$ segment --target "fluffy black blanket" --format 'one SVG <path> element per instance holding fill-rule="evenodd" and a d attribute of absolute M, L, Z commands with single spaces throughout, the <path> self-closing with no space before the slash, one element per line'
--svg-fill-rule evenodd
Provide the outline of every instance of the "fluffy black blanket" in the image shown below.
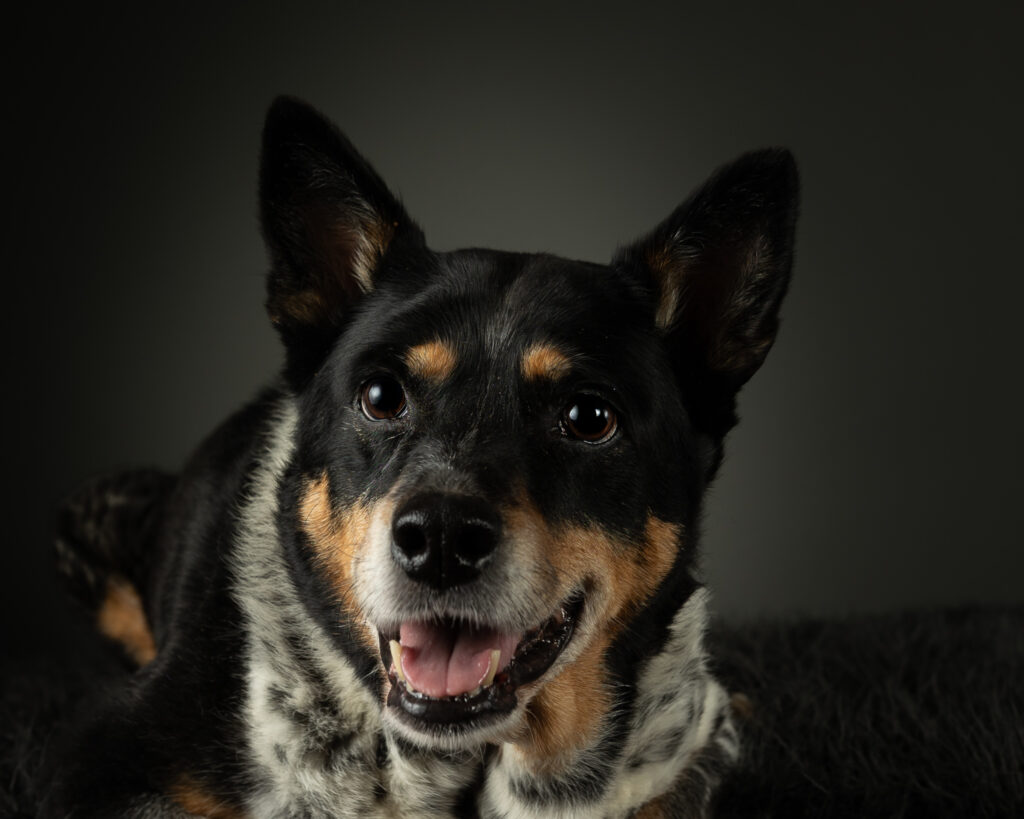
<path fill-rule="evenodd" d="M 760 817 L 1024 817 L 1024 608 L 950 611 L 883 616 L 839 622 L 806 621 L 718 628 L 714 640 L 720 675 L 731 690 L 744 692 L 752 705 L 745 726 L 744 760 L 720 795 L 718 816 Z"/>
<path fill-rule="evenodd" d="M 718 674 L 732 691 L 742 692 L 744 757 L 719 794 L 715 815 L 729 817 L 1024 817 L 1024 608 L 917 613 L 837 621 L 798 621 L 716 626 L 712 639 Z M 0 816 L 33 816 L 44 786 L 39 774 L 62 729 L 78 708 L 88 707 L 89 694 L 124 672 L 115 655 L 83 634 L 74 655 L 33 662 L 5 674 L 0 695 Z"/>

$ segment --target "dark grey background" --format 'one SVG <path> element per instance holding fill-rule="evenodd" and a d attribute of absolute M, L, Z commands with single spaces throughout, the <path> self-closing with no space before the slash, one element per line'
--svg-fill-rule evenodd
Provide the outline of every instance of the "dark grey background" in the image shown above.
<path fill-rule="evenodd" d="M 358 11 L 336 3 L 264 14 L 254 8 L 150 11 L 138 2 L 116 11 L 91 4 L 18 13 L 5 27 L 4 273 L 6 450 L 5 541 L 0 551 L 2 640 L 12 652 L 53 638 L 58 596 L 51 581 L 49 542 L 53 509 L 63 493 L 94 472 L 143 463 L 175 468 L 204 434 L 273 374 L 281 356 L 262 309 L 264 263 L 254 195 L 262 113 L 277 92 L 301 95 L 335 118 L 381 171 L 440 250 L 469 244 L 546 251 L 597 261 L 662 218 L 717 165 L 752 147 L 791 146 L 801 163 L 805 193 L 794 282 L 777 348 L 741 398 L 742 417 L 709 509 L 705 565 L 720 611 L 734 617 L 796 612 L 825 614 L 1024 599 L 1021 343 L 1022 221 L 1021 4 L 991 12 L 977 3 L 947 12 L 929 4 L 846 5 L 628 4 L 567 10 L 518 4 L 515 15 L 389 3 Z"/>

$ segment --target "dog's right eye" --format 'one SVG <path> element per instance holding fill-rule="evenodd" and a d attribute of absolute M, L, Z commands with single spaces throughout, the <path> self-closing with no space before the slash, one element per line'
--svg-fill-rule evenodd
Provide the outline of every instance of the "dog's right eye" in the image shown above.
<path fill-rule="evenodd" d="M 365 382 L 360 391 L 360 404 L 363 412 L 370 420 L 387 420 L 396 418 L 402 415 L 406 409 L 406 398 L 404 390 L 397 380 L 389 376 L 378 375 Z"/>
<path fill-rule="evenodd" d="M 564 408 L 560 424 L 564 435 L 591 444 L 604 443 L 612 438 L 618 428 L 618 420 L 614 409 L 600 397 L 590 394 L 579 394 Z"/>

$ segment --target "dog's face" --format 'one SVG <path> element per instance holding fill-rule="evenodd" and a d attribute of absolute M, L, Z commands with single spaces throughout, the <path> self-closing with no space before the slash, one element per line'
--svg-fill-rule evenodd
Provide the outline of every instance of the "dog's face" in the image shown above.
<path fill-rule="evenodd" d="M 796 185 L 792 160 L 782 151 L 751 155 L 724 170 L 652 233 L 603 266 L 550 257 L 475 250 L 436 254 L 367 163 L 329 123 L 300 103 L 282 99 L 270 112 L 265 133 L 261 188 L 264 228 L 272 258 L 267 307 L 287 346 L 287 375 L 302 408 L 296 460 L 283 493 L 281 523 L 293 573 L 308 605 L 380 696 L 386 721 L 417 744 L 461 748 L 508 739 L 555 758 L 594 731 L 636 662 L 658 649 L 665 627 L 690 590 L 701 494 L 719 463 L 722 436 L 734 422 L 734 393 L 759 366 L 773 340 L 790 264 Z"/>
<path fill-rule="evenodd" d="M 367 641 L 379 648 L 392 680 L 387 711 L 413 734 L 487 738 L 512 724 L 535 690 L 556 675 L 599 711 L 605 683 L 600 660 L 622 624 L 655 591 L 675 562 L 690 509 L 682 487 L 697 468 L 695 445 L 677 396 L 661 387 L 674 378 L 665 355 L 650 334 L 636 331 L 647 322 L 642 294 L 602 268 L 555 259 L 474 252 L 424 257 L 417 267 L 424 284 L 412 298 L 385 299 L 382 284 L 311 379 L 305 406 L 303 451 L 316 452 L 297 504 L 318 568 L 342 599 L 346 616 L 370 625 Z"/>

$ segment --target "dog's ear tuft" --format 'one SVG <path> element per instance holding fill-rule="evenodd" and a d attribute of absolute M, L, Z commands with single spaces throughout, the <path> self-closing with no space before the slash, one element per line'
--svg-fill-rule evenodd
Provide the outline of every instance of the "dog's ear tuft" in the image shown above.
<path fill-rule="evenodd" d="M 423 246 L 422 234 L 370 165 L 334 125 L 313 108 L 296 99 L 281 96 L 270 107 L 264 125 L 260 177 L 261 222 L 271 261 L 266 309 L 288 346 L 331 334 L 355 302 L 373 289 L 379 263 L 395 244 L 414 242 Z"/>
<path fill-rule="evenodd" d="M 798 174 L 793 156 L 784 149 L 769 149 L 747 154 L 721 169 L 647 236 L 617 253 L 614 264 L 635 274 L 653 290 L 655 306 L 654 323 L 665 334 L 688 395 L 697 405 L 698 422 L 714 435 L 724 434 L 734 423 L 734 394 L 762 364 L 778 332 L 778 309 L 787 289 L 791 267 L 799 191 Z"/>

